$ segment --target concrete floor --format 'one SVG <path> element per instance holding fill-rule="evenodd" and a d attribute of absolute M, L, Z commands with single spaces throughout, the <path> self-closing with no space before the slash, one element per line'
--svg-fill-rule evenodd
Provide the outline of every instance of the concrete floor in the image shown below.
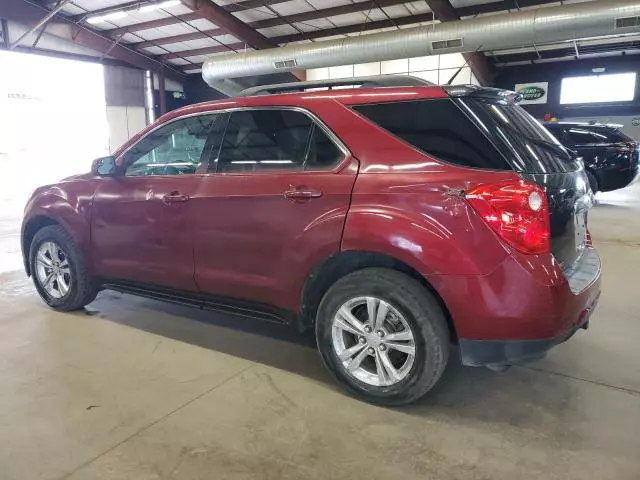
<path fill-rule="evenodd" d="M 270 325 L 104 292 L 84 313 L 62 314 L 46 309 L 21 271 L 0 273 L 0 479 L 72 479 L 331 479 L 390 478 L 419 479 L 617 479 L 640 479 L 640 314 L 637 306 L 640 263 L 640 183 L 629 189 L 600 197 L 600 204 L 592 211 L 590 227 L 604 262 L 604 291 L 590 328 L 554 350 L 545 360 L 499 374 L 483 369 L 463 368 L 453 359 L 440 385 L 417 405 L 398 409 L 379 408 L 354 400 L 340 392 L 326 373 L 310 339 Z M 0 250 L 15 249 L 15 225 L 11 219 L 0 222 Z"/>

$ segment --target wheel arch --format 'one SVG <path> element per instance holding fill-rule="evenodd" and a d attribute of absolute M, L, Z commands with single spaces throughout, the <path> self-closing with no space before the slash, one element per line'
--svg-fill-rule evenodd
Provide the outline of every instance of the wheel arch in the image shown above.
<path fill-rule="evenodd" d="M 64 227 L 59 221 L 49 216 L 40 214 L 34 216 L 24 223 L 21 238 L 21 244 L 23 259 L 25 270 L 28 276 L 31 276 L 31 271 L 29 257 L 30 248 L 34 237 L 38 231 L 47 226 L 56 225 Z"/>
<path fill-rule="evenodd" d="M 447 307 L 442 298 L 429 282 L 416 270 L 406 263 L 383 253 L 364 251 L 342 251 L 325 259 L 315 267 L 305 282 L 302 292 L 299 314 L 300 329 L 306 329 L 314 325 L 318 308 L 322 299 L 330 287 L 341 278 L 355 271 L 367 268 L 386 268 L 403 273 L 417 281 L 435 297 L 444 312 L 451 339 L 457 343 L 457 336 L 454 323 Z"/>

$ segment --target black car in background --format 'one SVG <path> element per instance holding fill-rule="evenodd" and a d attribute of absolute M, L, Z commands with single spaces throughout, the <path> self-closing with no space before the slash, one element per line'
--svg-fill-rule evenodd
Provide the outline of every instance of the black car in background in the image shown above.
<path fill-rule="evenodd" d="M 635 180 L 639 173 L 640 153 L 637 142 L 621 131 L 619 125 L 599 124 L 569 123 L 559 122 L 561 123 L 544 123 L 545 127 L 566 147 L 572 150 L 583 160 L 590 183 L 592 192 L 616 190 L 627 186 Z"/>

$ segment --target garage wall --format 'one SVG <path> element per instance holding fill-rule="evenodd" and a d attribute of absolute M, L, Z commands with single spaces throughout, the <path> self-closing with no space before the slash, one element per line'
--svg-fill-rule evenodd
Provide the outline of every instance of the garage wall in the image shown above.
<path fill-rule="evenodd" d="M 618 123 L 624 125 L 623 131 L 640 140 L 640 128 L 632 124 L 640 122 L 640 55 L 631 55 L 623 57 L 612 57 L 596 59 L 587 59 L 500 68 L 495 82 L 497 87 L 513 90 L 516 84 L 539 82 L 548 82 L 548 100 L 546 104 L 522 106 L 537 118 L 541 119 L 548 113 L 555 115 L 561 120 L 574 121 L 596 121 Z M 638 76 L 634 101 L 628 102 L 619 102 L 591 104 L 560 105 L 561 82 L 563 78 L 573 76 L 594 75 L 593 68 L 605 68 L 605 74 L 629 72 L 636 72 Z"/>
<path fill-rule="evenodd" d="M 107 120 L 109 128 L 109 150 L 111 154 L 130 138 L 144 128 L 147 124 L 147 117 L 145 103 L 145 72 L 137 69 L 117 66 L 105 66 L 104 71 Z"/>
<path fill-rule="evenodd" d="M 447 83 L 460 67 L 463 67 L 452 83 L 457 84 L 479 84 L 469 67 L 465 66 L 465 61 L 462 55 L 457 54 L 436 55 L 351 65 L 320 68 L 307 70 L 307 80 L 320 80 L 392 74 L 402 74 L 415 76 L 439 84 Z"/>

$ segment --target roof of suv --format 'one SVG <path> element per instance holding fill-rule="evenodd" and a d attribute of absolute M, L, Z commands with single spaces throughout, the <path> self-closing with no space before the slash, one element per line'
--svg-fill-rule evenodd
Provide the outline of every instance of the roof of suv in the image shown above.
<path fill-rule="evenodd" d="M 270 95 L 243 96 L 205 102 L 183 107 L 163 115 L 159 120 L 164 121 L 184 115 L 203 112 L 231 109 L 241 107 L 278 106 L 303 106 L 319 100 L 338 101 L 348 105 L 355 104 L 414 99 L 439 98 L 445 98 L 449 96 L 443 86 L 432 86 L 384 87 L 338 89 L 269 94 Z"/>

